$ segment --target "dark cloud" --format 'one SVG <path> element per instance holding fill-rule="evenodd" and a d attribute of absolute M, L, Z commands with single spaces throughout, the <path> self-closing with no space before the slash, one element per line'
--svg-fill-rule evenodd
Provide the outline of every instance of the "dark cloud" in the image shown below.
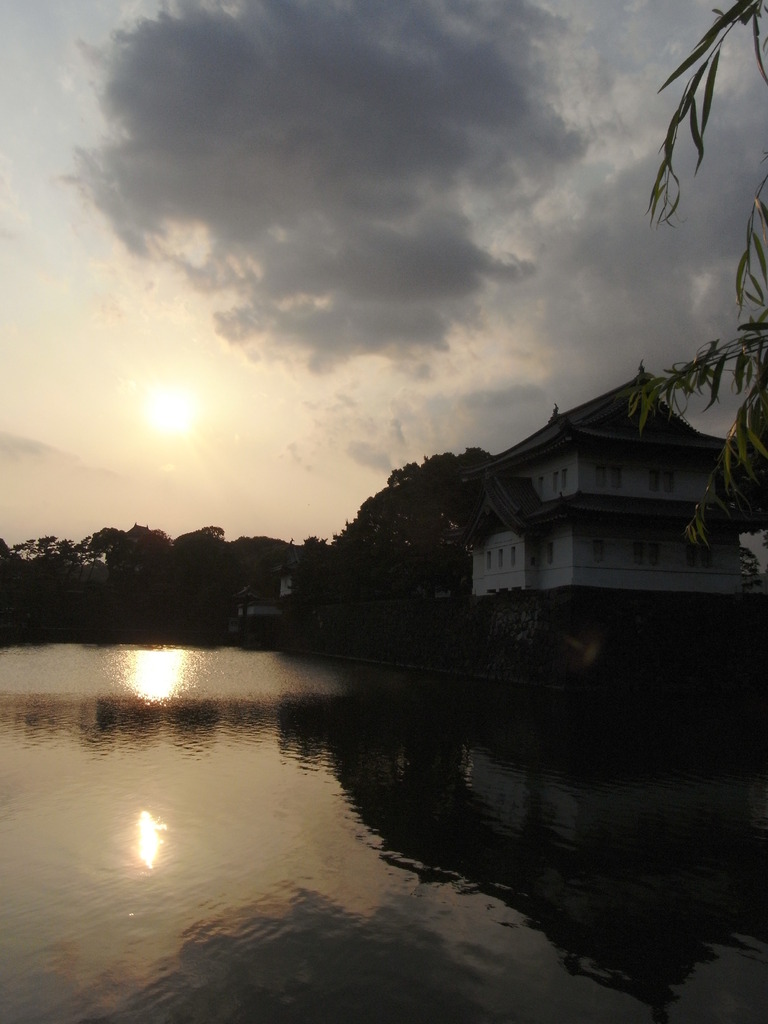
<path fill-rule="evenodd" d="M 362 351 L 405 353 L 443 347 L 453 324 L 470 321 L 488 282 L 512 283 L 533 272 L 534 266 L 510 253 L 495 252 L 473 229 L 473 210 L 481 207 L 487 219 L 507 213 L 583 152 L 586 142 L 558 117 L 541 52 L 558 28 L 557 20 L 519 0 L 447 0 L 421 4 L 279 0 L 243 0 L 235 14 L 216 4 L 187 3 L 178 15 L 162 14 L 117 34 L 106 56 L 102 104 L 113 134 L 99 149 L 78 152 L 78 181 L 133 252 L 174 260 L 198 287 L 233 290 L 240 298 L 216 317 L 219 331 L 232 343 L 263 346 L 269 338 L 307 348 L 316 367 Z M 194 259 L 178 244 L 177 227 L 205 228 L 210 248 Z"/>
<path fill-rule="evenodd" d="M 72 457 L 51 446 L 36 440 L 0 431 L 0 459 L 16 461 L 27 459 L 39 460 L 52 457 L 72 459 Z"/>

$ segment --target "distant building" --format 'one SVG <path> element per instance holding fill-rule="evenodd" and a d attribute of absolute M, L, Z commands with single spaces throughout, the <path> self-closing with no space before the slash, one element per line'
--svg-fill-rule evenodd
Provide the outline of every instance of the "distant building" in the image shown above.
<path fill-rule="evenodd" d="M 279 596 L 283 598 L 292 596 L 293 591 L 293 578 L 302 556 L 303 550 L 303 545 L 294 545 L 293 539 L 291 540 L 283 563 L 276 569 L 279 574 L 280 582 Z"/>
<path fill-rule="evenodd" d="M 256 591 L 249 587 L 245 587 L 232 597 L 234 607 L 229 619 L 229 635 L 245 646 L 272 647 L 275 643 L 281 612 L 272 601 L 263 599 Z"/>
<path fill-rule="evenodd" d="M 518 588 L 547 589 L 569 585 L 624 589 L 734 593 L 741 590 L 739 534 L 767 528 L 768 517 L 734 510 L 730 517 L 715 507 L 708 514 L 709 546 L 688 544 L 683 533 L 703 492 L 724 440 L 698 432 L 681 417 L 666 411 L 648 419 L 641 435 L 628 414 L 627 389 L 637 382 L 631 381 L 566 412 L 555 410 L 545 427 L 468 473 L 467 479 L 482 479 L 483 492 L 464 536 L 473 553 L 473 593 L 480 596 Z"/>

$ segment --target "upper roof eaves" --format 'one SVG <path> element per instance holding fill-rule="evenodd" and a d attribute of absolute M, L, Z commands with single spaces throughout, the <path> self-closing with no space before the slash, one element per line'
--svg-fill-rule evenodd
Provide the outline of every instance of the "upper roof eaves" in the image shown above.
<path fill-rule="evenodd" d="M 566 443 L 579 436 L 596 440 L 622 441 L 640 445 L 665 444 L 716 452 L 723 446 L 723 439 L 699 432 L 680 416 L 663 406 L 655 416 L 649 417 L 641 434 L 635 421 L 628 413 L 629 391 L 649 375 L 638 376 L 599 396 L 562 413 L 556 408 L 547 424 L 531 435 L 477 467 L 471 475 L 476 476 L 483 475 L 487 470 L 516 464 Z"/>

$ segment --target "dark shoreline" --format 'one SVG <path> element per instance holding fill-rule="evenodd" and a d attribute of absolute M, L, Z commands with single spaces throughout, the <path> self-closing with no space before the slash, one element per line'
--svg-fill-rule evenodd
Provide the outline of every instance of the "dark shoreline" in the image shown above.
<path fill-rule="evenodd" d="M 414 599 L 316 607 L 286 603 L 276 631 L 262 638 L 257 629 L 241 637 L 221 630 L 199 631 L 171 629 L 83 630 L 42 626 L 0 633 L 0 646 L 22 643 L 75 643 L 261 647 L 288 652 L 333 657 L 461 677 L 557 688 L 663 692 L 763 690 L 768 662 L 768 597 L 761 595 L 720 595 L 602 590 L 595 588 L 564 588 L 549 592 L 515 591 L 482 598 Z"/>

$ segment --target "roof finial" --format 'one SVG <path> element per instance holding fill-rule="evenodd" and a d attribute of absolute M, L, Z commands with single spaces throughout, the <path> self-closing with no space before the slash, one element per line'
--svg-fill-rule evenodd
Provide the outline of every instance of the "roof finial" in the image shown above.
<path fill-rule="evenodd" d="M 638 369 L 638 376 L 641 376 L 645 374 L 645 372 L 644 361 L 641 359 Z"/>
<path fill-rule="evenodd" d="M 550 422 L 554 421 L 559 415 L 559 411 L 557 403 L 554 403 L 552 414 L 550 418 Z"/>

